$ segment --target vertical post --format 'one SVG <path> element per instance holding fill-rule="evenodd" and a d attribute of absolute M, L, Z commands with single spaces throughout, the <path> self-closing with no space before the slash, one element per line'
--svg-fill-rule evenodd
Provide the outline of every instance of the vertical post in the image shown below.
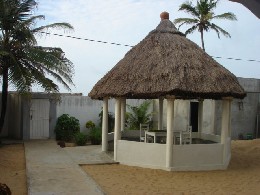
<path fill-rule="evenodd" d="M 159 109 L 158 124 L 158 130 L 163 130 L 163 98 L 159 98 Z"/>
<path fill-rule="evenodd" d="M 174 117 L 174 98 L 170 98 L 172 99 L 167 99 L 167 132 L 166 149 L 166 168 L 168 168 L 172 167 L 173 157 L 173 135 Z"/>
<path fill-rule="evenodd" d="M 114 139 L 114 159 L 116 162 L 117 158 L 117 142 L 120 138 L 121 140 L 121 130 L 120 132 L 121 124 L 120 126 L 121 119 L 120 114 L 121 116 L 121 102 L 120 98 L 117 98 L 115 104 L 115 122 Z"/>
<path fill-rule="evenodd" d="M 232 100 L 233 99 L 229 100 L 229 109 L 228 107 L 229 113 L 229 120 L 228 123 L 229 121 L 228 128 L 228 135 L 231 139 L 231 108 Z"/>
<path fill-rule="evenodd" d="M 126 99 L 124 98 L 122 99 L 121 100 L 121 131 L 124 131 L 125 129 L 125 120 L 126 106 Z"/>
<path fill-rule="evenodd" d="M 199 138 L 201 138 L 201 134 L 203 131 L 203 100 L 199 100 L 198 115 L 198 134 Z"/>
<path fill-rule="evenodd" d="M 227 139 L 229 135 L 230 130 L 231 114 L 231 98 L 224 98 L 222 101 L 222 117 L 221 134 L 221 144 L 223 144 L 223 161 L 225 164 L 228 153 L 227 155 Z"/>
<path fill-rule="evenodd" d="M 104 98 L 103 101 L 103 109 L 102 126 L 102 151 L 107 151 L 108 149 L 108 98 Z"/>

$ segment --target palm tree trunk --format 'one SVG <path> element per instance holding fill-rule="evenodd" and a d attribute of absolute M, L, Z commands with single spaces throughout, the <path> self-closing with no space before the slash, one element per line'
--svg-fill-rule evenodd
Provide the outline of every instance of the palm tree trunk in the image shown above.
<path fill-rule="evenodd" d="M 8 67 L 4 65 L 3 69 L 3 73 L 2 78 L 3 78 L 2 89 L 2 95 L 1 108 L 0 125 L 0 134 L 1 134 L 4 124 L 6 112 L 7 105 L 8 89 Z"/>
<path fill-rule="evenodd" d="M 201 37 L 202 47 L 205 52 L 204 40 L 204 37 L 203 30 L 199 31 L 201 32 Z"/>

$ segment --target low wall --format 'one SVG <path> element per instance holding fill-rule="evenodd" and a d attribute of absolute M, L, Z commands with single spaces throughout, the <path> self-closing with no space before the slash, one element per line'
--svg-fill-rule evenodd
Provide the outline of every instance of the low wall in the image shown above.
<path fill-rule="evenodd" d="M 224 155 L 224 145 L 219 143 L 215 144 L 206 144 L 178 145 L 173 145 L 173 163 L 171 168 L 169 169 L 166 168 L 166 144 L 148 143 L 138 142 L 122 140 L 117 140 L 117 161 L 121 163 L 126 165 L 143 167 L 167 170 L 178 171 L 190 171 L 213 170 L 219 170 L 226 169 L 228 164 L 224 163 L 223 156 L 230 156 L 230 149 L 228 146 Z"/>
<path fill-rule="evenodd" d="M 219 144 L 203 144 L 181 145 L 174 145 L 173 148 L 173 165 L 172 170 L 177 171 L 188 171 L 209 170 L 213 170 L 224 169 L 223 164 L 223 145 L 218 143 Z"/>
<path fill-rule="evenodd" d="M 140 137 L 140 130 L 126 130 L 122 132 L 122 137 L 134 138 L 138 137 L 136 138 Z M 142 136 L 146 135 L 145 134 L 144 130 L 142 130 Z"/>
<path fill-rule="evenodd" d="M 143 167 L 159 169 L 165 169 L 166 161 L 165 159 L 166 155 L 166 145 L 164 144 L 159 144 L 139 142 L 121 140 L 117 140 L 117 161 L 123 164 L 127 165 Z"/>
<path fill-rule="evenodd" d="M 208 134 L 202 133 L 201 135 L 201 139 L 213 141 L 219 143 L 221 142 L 221 136 L 212 134 Z"/>

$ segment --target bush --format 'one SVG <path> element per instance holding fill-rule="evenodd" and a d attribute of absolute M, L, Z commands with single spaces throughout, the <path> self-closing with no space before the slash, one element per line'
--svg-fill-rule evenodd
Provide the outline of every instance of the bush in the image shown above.
<path fill-rule="evenodd" d="M 62 114 L 58 119 L 55 127 L 56 139 L 64 141 L 69 142 L 73 141 L 75 134 L 80 131 L 80 127 L 79 120 L 74 117 L 70 116 L 67 114 Z"/>
<path fill-rule="evenodd" d="M 87 139 L 87 135 L 81 132 L 77 132 L 79 133 L 76 133 L 74 139 L 75 137 L 75 141 L 78 146 L 84 146 L 86 144 L 88 137 Z"/>
<path fill-rule="evenodd" d="M 91 129 L 89 135 L 91 143 L 91 144 L 95 145 L 99 145 L 101 143 L 102 137 L 102 132 L 101 127 L 95 127 Z"/>
<path fill-rule="evenodd" d="M 86 125 L 85 125 L 87 129 L 91 129 L 95 127 L 95 124 L 90 120 L 91 121 L 87 121 Z"/>

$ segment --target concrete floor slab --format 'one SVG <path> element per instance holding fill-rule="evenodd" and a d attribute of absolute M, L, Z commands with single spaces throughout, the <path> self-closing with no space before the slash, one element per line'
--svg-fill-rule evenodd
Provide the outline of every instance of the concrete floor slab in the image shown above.
<path fill-rule="evenodd" d="M 31 195 L 49 195 L 47 194 L 57 195 L 61 194 L 64 195 L 68 194 L 79 195 L 89 194 L 90 195 L 97 195 L 104 194 L 102 190 L 97 183 L 80 168 L 79 164 L 89 164 L 100 163 L 113 162 L 106 154 L 101 152 L 101 146 L 90 146 L 67 148 L 60 148 L 54 140 L 38 140 L 34 141 L 25 142 L 25 147 L 26 165 L 28 189 L 28 193 Z"/>

